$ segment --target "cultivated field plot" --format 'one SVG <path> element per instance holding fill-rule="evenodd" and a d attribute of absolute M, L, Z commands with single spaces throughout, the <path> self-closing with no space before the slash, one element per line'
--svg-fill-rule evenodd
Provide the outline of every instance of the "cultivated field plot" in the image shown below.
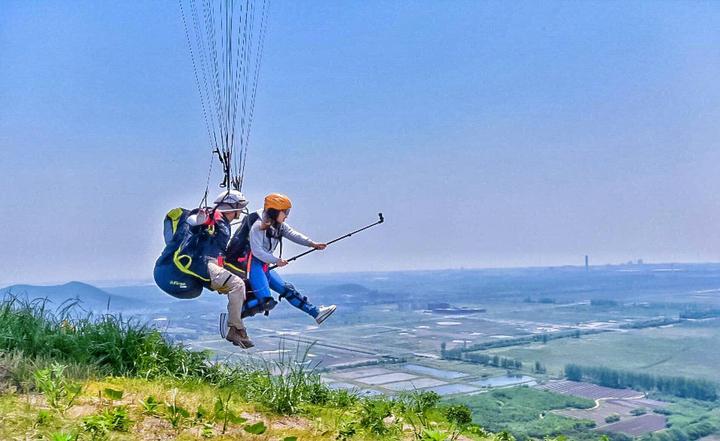
<path fill-rule="evenodd" d="M 644 398 L 644 393 L 630 389 L 619 389 L 603 387 L 588 383 L 560 380 L 536 386 L 537 389 L 547 390 L 556 393 L 596 400 L 597 406 L 587 409 L 563 409 L 552 411 L 562 416 L 583 420 L 593 420 L 597 426 L 597 430 L 613 432 L 621 432 L 633 436 L 641 435 L 665 428 L 667 421 L 666 416 L 651 413 L 653 409 L 666 407 L 668 403 Z M 608 424 L 605 419 L 611 416 L 617 416 L 621 420 L 615 423 Z M 637 413 L 646 413 L 638 416 Z"/>
<path fill-rule="evenodd" d="M 432 378 L 424 378 L 417 378 L 412 380 L 388 384 L 384 384 L 382 388 L 388 389 L 394 391 L 408 391 L 424 389 L 448 384 L 444 381 Z"/>
<path fill-rule="evenodd" d="M 404 364 L 400 365 L 387 365 L 387 367 L 369 367 L 353 369 L 347 369 L 332 371 L 323 374 L 323 381 L 333 388 L 355 389 L 366 390 L 391 394 L 404 391 L 421 390 L 432 390 L 441 395 L 450 395 L 476 392 L 480 389 L 467 383 L 454 383 L 453 381 L 465 380 L 468 374 L 461 372 L 441 369 L 415 364 Z"/>
<path fill-rule="evenodd" d="M 621 421 L 598 428 L 598 431 L 622 433 L 632 436 L 639 436 L 666 428 L 667 422 L 666 417 L 662 415 L 651 414 L 644 415 Z"/>
<path fill-rule="evenodd" d="M 359 308 L 357 314 L 362 315 L 374 310 L 373 315 L 367 317 L 367 321 L 347 323 L 342 320 L 343 315 L 339 312 L 329 321 L 321 327 L 308 325 L 303 316 L 285 314 L 273 319 L 272 330 L 262 318 L 249 320 L 248 325 L 250 334 L 266 333 L 293 339 L 301 339 L 309 342 L 313 341 L 367 351 L 371 348 L 373 353 L 395 355 L 428 354 L 438 357 L 442 343 L 450 348 L 542 332 L 551 332 L 555 330 L 550 323 L 523 322 L 501 318 L 489 320 L 482 313 L 462 316 L 437 314 L 420 311 L 399 311 L 392 309 L 383 309 L 376 306 L 368 306 Z M 263 325 L 253 329 L 252 324 Z"/>
<path fill-rule="evenodd" d="M 624 307 L 619 307 L 612 309 L 597 308 L 590 305 L 591 294 L 586 294 L 582 297 L 569 303 L 545 304 L 532 303 L 528 304 L 516 304 L 494 305 L 487 315 L 488 319 L 511 318 L 518 321 L 536 323 L 544 323 L 566 328 L 579 326 L 579 324 L 610 320 L 617 322 L 641 320 L 658 315 L 657 311 L 646 308 Z M 671 311 L 676 314 L 676 310 Z"/>
<path fill-rule="evenodd" d="M 644 393 L 630 389 L 620 389 L 604 387 L 589 383 L 579 382 L 564 380 L 552 381 L 535 387 L 539 389 L 542 389 L 561 394 L 567 395 L 571 395 L 594 400 L 601 399 L 617 399 L 640 398 L 644 397 Z"/>
<path fill-rule="evenodd" d="M 535 384 L 535 378 L 533 377 L 523 375 L 521 376 L 513 376 L 503 375 L 505 376 L 493 377 L 471 382 L 472 385 L 478 386 L 484 388 L 492 388 L 513 386 L 522 385 L 524 384 L 529 386 Z"/>
<path fill-rule="evenodd" d="M 603 400 L 598 402 L 598 406 L 590 409 L 569 409 L 557 410 L 556 413 L 561 415 L 578 419 L 586 419 L 593 420 L 599 427 L 607 424 L 605 420 L 608 416 L 615 415 L 620 416 L 623 420 L 638 417 L 631 412 L 641 409 L 648 413 L 652 408 L 666 407 L 667 403 L 663 403 L 659 406 L 650 407 L 639 401 L 633 400 Z"/>
<path fill-rule="evenodd" d="M 432 377 L 450 380 L 465 377 L 469 374 L 461 372 L 440 369 L 424 366 L 413 364 L 406 364 L 401 367 L 407 371 L 419 374 L 423 374 L 432 376 Z"/>
<path fill-rule="evenodd" d="M 720 362 L 720 351 L 707 350 L 716 347 L 720 337 L 720 319 L 698 321 L 689 321 L 666 327 L 627 330 L 573 338 L 549 341 L 545 344 L 536 344 L 492 350 L 493 354 L 520 359 L 525 363 L 542 362 L 551 374 L 560 374 L 565 364 L 570 363 L 593 366 L 611 366 L 616 369 L 641 371 L 653 374 L 707 379 L 713 381 L 720 382 L 720 370 L 716 369 Z"/>
<path fill-rule="evenodd" d="M 415 375 L 399 372 L 393 372 L 386 374 L 360 378 L 354 379 L 357 381 L 364 384 L 369 385 L 382 385 L 384 384 L 405 381 L 419 378 Z"/>

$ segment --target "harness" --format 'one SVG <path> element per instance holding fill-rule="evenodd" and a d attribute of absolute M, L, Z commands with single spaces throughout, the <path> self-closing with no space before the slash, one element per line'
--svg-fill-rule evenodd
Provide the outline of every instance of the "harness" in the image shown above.
<path fill-rule="evenodd" d="M 176 268 L 183 273 L 189 275 L 207 283 L 211 282 L 210 278 L 205 277 L 191 270 L 193 262 L 193 256 L 183 253 L 191 245 L 197 246 L 203 236 L 214 236 L 216 223 L 220 219 L 221 213 L 212 211 L 205 224 L 206 228 L 202 232 L 194 233 L 188 229 L 183 231 L 184 237 L 175 251 L 174 251 L 172 260 Z M 178 227 L 181 221 L 186 221 L 190 215 L 200 212 L 198 209 L 190 211 L 177 208 L 170 211 L 167 216 L 172 222 L 172 227 L 173 239 L 177 239 L 174 237 L 178 232 Z M 222 267 L 222 258 L 218 257 L 218 264 Z"/>

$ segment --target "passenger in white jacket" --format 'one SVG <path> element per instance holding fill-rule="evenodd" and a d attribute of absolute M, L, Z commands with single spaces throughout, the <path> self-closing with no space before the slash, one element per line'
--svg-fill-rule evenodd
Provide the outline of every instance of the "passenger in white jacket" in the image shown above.
<path fill-rule="evenodd" d="M 337 309 L 335 305 L 317 307 L 308 302 L 307 298 L 299 293 L 292 284 L 286 282 L 273 270 L 269 270 L 269 265 L 276 265 L 280 267 L 287 265 L 287 261 L 273 254 L 279 245 L 282 256 L 282 239 L 286 238 L 295 243 L 321 250 L 326 248 L 326 244 L 316 242 L 289 226 L 285 221 L 292 205 L 290 199 L 284 195 L 273 193 L 266 197 L 264 203 L 264 209 L 257 212 L 257 219 L 252 225 L 249 232 L 249 244 L 250 252 L 247 258 L 247 273 L 251 288 L 256 298 L 246 302 L 245 310 L 259 312 L 270 310 L 275 306 L 270 290 L 277 292 L 281 298 L 285 298 L 289 303 L 313 317 L 319 325 Z"/>

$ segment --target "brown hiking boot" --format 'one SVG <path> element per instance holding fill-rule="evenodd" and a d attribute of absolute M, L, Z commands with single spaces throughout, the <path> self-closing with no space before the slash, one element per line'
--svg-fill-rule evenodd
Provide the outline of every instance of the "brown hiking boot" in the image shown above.
<path fill-rule="evenodd" d="M 226 338 L 226 340 L 232 342 L 235 346 L 239 346 L 244 349 L 248 349 L 254 347 L 254 343 L 250 340 L 248 335 L 246 329 L 238 329 L 231 326 L 228 331 Z"/>

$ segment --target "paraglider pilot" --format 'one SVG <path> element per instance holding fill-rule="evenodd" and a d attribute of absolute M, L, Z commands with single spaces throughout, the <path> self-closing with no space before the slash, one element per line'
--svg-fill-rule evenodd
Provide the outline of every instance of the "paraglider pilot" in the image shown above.
<path fill-rule="evenodd" d="M 336 305 L 324 306 L 316 306 L 310 303 L 307 298 L 299 293 L 292 284 L 285 282 L 270 266 L 284 267 L 287 261 L 273 254 L 278 246 L 282 257 L 282 239 L 286 238 L 295 243 L 321 250 L 326 248 L 326 244 L 316 242 L 294 229 L 285 222 L 292 206 L 291 200 L 285 195 L 273 193 L 265 197 L 263 209 L 248 215 L 228 246 L 229 255 L 233 255 L 233 249 L 242 251 L 236 253 L 241 256 L 238 260 L 246 265 L 249 284 L 254 295 L 246 302 L 243 316 L 270 311 L 276 304 L 269 290 L 275 291 L 292 305 L 313 317 L 319 325 L 336 310 Z"/>

